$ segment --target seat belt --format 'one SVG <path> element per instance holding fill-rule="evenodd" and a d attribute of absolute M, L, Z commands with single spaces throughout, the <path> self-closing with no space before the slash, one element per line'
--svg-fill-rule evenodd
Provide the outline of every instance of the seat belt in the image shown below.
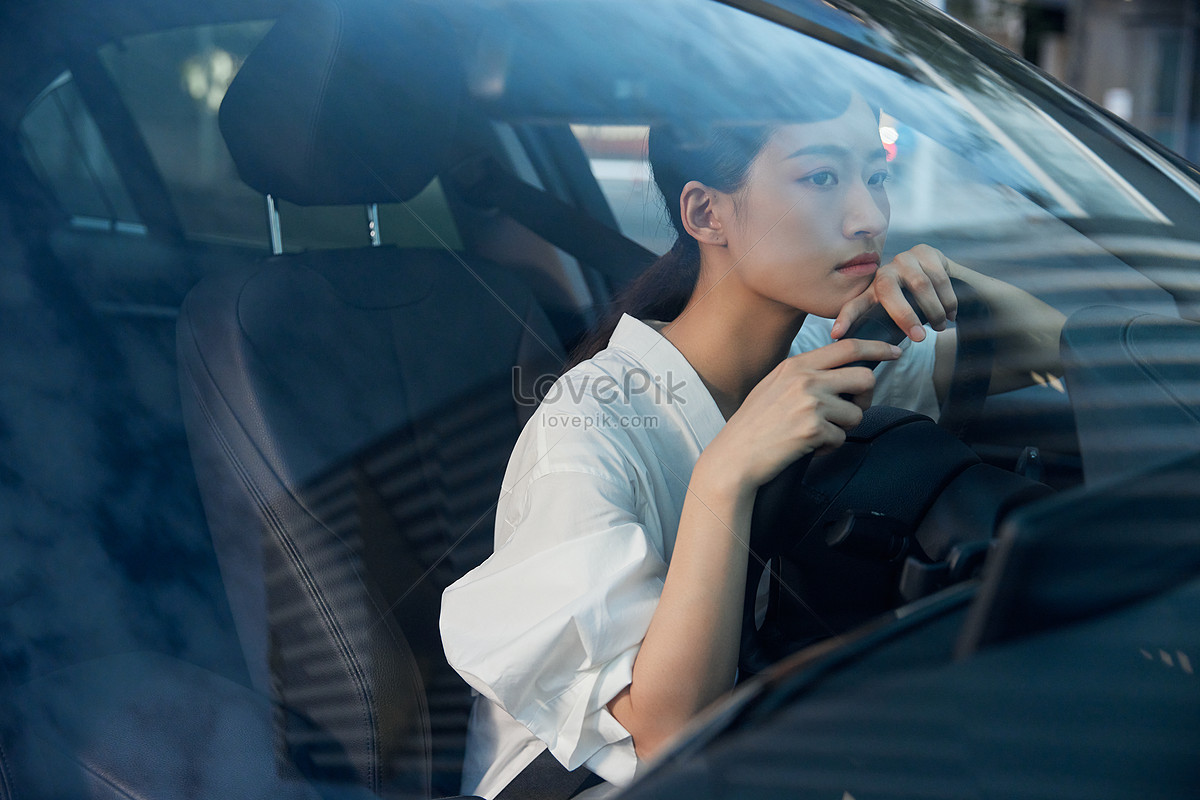
<path fill-rule="evenodd" d="M 450 181 L 465 200 L 476 207 L 497 209 L 557 247 L 599 271 L 613 282 L 615 289 L 623 288 L 658 258 L 655 253 L 551 194 L 527 183 L 503 167 L 491 156 L 483 155 L 466 160 L 447 172 Z"/>
<path fill-rule="evenodd" d="M 548 750 L 544 750 L 528 765 L 496 796 L 495 800 L 568 800 L 585 790 L 604 783 L 602 779 L 583 765 L 569 772 Z"/>

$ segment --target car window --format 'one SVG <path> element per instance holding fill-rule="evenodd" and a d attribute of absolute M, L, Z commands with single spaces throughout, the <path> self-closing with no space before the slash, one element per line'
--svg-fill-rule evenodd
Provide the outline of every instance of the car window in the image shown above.
<path fill-rule="evenodd" d="M 264 246 L 269 240 L 263 198 L 242 182 L 222 140 L 216 117 L 224 93 L 247 54 L 271 26 L 269 20 L 233 24 L 188 27 L 123 39 L 100 48 L 99 56 L 134 119 L 167 188 L 186 235 L 195 240 Z"/>
<path fill-rule="evenodd" d="M 405 203 L 382 203 L 377 206 L 377 228 L 380 244 L 411 247 L 462 249 L 462 242 L 448 205 L 440 180 L 436 179 L 419 194 Z M 365 246 L 371 239 L 371 222 L 367 206 L 300 206 L 283 201 L 278 203 L 284 253 L 304 250 Z M 266 219 L 261 196 L 255 195 L 259 216 Z"/>
<path fill-rule="evenodd" d="M 224 93 L 246 56 L 273 24 L 268 20 L 180 28 L 132 37 L 103 46 L 98 54 L 133 117 L 167 189 L 186 237 L 194 241 L 267 247 L 270 242 L 265 199 L 242 181 L 222 138 L 217 116 Z M 126 187 L 69 72 L 56 79 L 31 106 L 21 124 L 21 139 L 28 161 L 78 226 L 139 233 L 145 232 Z M 436 181 L 407 203 L 379 204 L 374 229 L 380 243 L 406 247 L 463 247 L 441 185 Z M 281 202 L 279 206 L 284 251 L 364 246 L 371 241 L 372 227 L 367 207 L 301 207 Z"/>
<path fill-rule="evenodd" d="M 94 120 L 81 99 L 70 72 L 64 72 L 49 85 L 31 105 L 19 127 L 20 141 L 26 157 L 35 173 L 50 190 L 77 226 L 143 233 L 144 227 L 118 174 Z"/>
<path fill-rule="evenodd" d="M 622 233 L 656 253 L 664 253 L 671 245 L 674 235 L 659 194 L 654 185 L 646 150 L 650 127 L 643 125 L 579 125 L 571 128 L 585 153 L 597 182 L 612 210 Z"/>

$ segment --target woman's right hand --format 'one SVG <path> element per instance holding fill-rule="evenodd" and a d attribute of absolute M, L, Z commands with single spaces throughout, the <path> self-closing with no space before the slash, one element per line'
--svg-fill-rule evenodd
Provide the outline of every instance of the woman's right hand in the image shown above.
<path fill-rule="evenodd" d="M 858 424 L 874 389 L 874 374 L 865 367 L 841 367 L 859 360 L 880 361 L 896 359 L 900 350 L 884 342 L 846 339 L 782 361 L 754 387 L 700 456 L 694 468 L 659 601 L 634 664 L 631 683 L 607 704 L 610 712 L 631 735 L 638 757 L 650 758 L 700 711 L 732 688 L 737 668 L 754 501 L 758 488 L 804 454 L 841 445 L 846 429 Z"/>
<path fill-rule="evenodd" d="M 799 458 L 811 452 L 829 452 L 844 443 L 847 431 L 857 425 L 870 404 L 875 381 L 873 372 L 865 366 L 840 368 L 857 361 L 889 361 L 900 357 L 900 348 L 880 341 L 846 339 L 785 359 L 760 381 L 699 458 L 697 469 L 705 465 L 722 471 L 724 480 L 736 479 L 743 490 L 757 489 Z"/>

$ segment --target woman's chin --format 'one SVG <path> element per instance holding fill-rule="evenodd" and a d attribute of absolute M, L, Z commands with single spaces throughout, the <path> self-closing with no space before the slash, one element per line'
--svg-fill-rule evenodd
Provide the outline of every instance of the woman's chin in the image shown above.
<path fill-rule="evenodd" d="M 803 309 L 809 314 L 819 317 L 831 319 L 835 319 L 838 315 L 843 307 L 853 299 L 858 296 L 861 292 L 855 292 L 842 297 L 838 297 L 818 302 L 810 302 L 807 309 Z"/>
<path fill-rule="evenodd" d="M 827 292 L 794 295 L 786 299 L 780 298 L 784 304 L 805 314 L 831 319 L 836 318 L 844 306 L 864 291 L 869 283 L 852 291 L 831 293 Z"/>

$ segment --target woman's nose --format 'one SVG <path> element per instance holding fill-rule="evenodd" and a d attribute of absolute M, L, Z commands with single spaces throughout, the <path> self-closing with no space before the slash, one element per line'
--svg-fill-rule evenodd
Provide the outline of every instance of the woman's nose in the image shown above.
<path fill-rule="evenodd" d="M 886 232 L 889 220 L 889 210 L 886 197 L 881 192 L 873 191 L 866 183 L 857 183 L 849 192 L 844 219 L 844 233 L 847 238 L 874 238 Z"/>

